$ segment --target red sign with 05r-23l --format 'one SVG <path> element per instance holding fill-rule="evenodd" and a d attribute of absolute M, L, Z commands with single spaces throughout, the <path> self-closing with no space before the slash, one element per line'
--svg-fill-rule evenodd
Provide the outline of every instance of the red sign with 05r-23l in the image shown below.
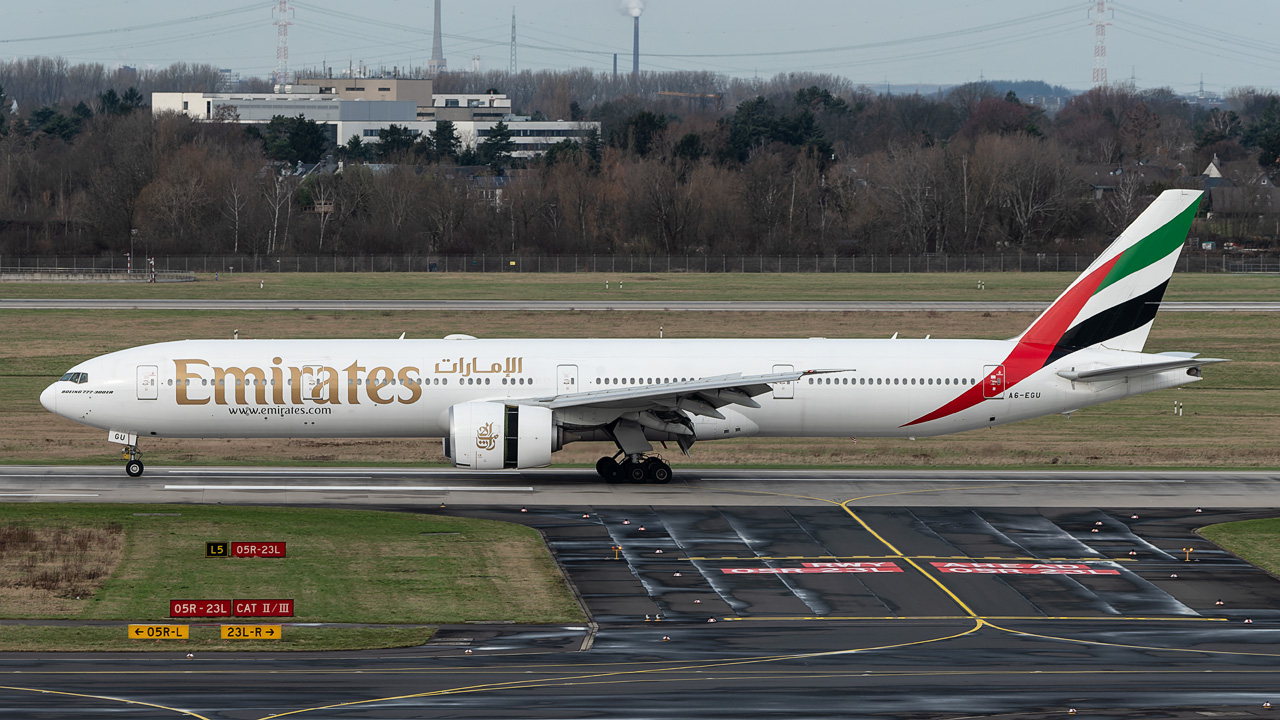
<path fill-rule="evenodd" d="M 230 600 L 171 600 L 170 617 L 232 617 L 232 604 Z"/>
<path fill-rule="evenodd" d="M 286 543 L 282 541 L 275 542 L 231 542 L 231 553 L 233 557 L 285 558 L 286 554 Z"/>
<path fill-rule="evenodd" d="M 292 617 L 294 613 L 294 599 L 253 599 L 243 600 L 236 600 L 171 600 L 171 617 Z"/>

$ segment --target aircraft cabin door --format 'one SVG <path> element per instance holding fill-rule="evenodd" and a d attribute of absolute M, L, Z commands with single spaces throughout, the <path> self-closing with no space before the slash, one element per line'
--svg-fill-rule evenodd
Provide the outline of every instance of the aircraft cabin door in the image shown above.
<path fill-rule="evenodd" d="M 794 399 L 794 382 L 779 382 L 772 384 L 774 399 Z M 794 371 L 794 366 L 789 364 L 780 364 L 772 366 L 772 373 L 788 373 Z"/>
<path fill-rule="evenodd" d="M 322 375 L 325 371 L 324 366 L 318 365 L 305 365 L 301 368 L 302 372 L 300 377 L 301 389 L 301 397 L 304 402 L 309 401 L 313 401 L 317 399 L 317 392 L 322 379 Z"/>
<path fill-rule="evenodd" d="M 144 400 L 154 400 L 158 399 L 158 366 L 152 365 L 141 365 L 137 367 L 137 399 Z"/>
<path fill-rule="evenodd" d="M 557 395 L 564 395 L 578 392 L 579 388 L 577 383 L 578 377 L 578 367 L 575 365 L 559 365 L 557 368 Z"/>
<path fill-rule="evenodd" d="M 983 394 L 984 399 L 1002 399 L 1005 388 L 1005 369 L 1003 365 L 986 365 L 984 369 Z"/>

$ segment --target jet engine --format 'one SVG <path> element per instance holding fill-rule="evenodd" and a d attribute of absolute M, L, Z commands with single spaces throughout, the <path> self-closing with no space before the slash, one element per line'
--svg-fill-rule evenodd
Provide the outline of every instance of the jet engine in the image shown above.
<path fill-rule="evenodd" d="M 550 465 L 552 452 L 561 449 L 563 442 L 562 430 L 554 425 L 552 411 L 548 408 L 520 405 L 508 405 L 500 402 L 476 401 L 457 404 L 451 407 L 449 413 L 450 436 L 445 439 L 444 451 L 455 467 L 479 470 L 517 469 L 544 467 Z"/>

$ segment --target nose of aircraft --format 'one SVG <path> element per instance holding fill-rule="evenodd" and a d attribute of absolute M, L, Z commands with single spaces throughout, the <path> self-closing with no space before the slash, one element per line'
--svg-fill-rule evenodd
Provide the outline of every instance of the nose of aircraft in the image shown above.
<path fill-rule="evenodd" d="M 56 414 L 57 396 L 57 392 L 54 385 L 50 385 L 41 393 L 40 398 L 41 405 L 48 411 Z"/>

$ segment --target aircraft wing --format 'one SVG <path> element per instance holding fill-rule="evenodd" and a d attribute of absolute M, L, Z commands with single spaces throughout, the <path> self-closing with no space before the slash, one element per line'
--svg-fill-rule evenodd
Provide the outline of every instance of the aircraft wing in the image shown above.
<path fill-rule="evenodd" d="M 687 381 L 623 388 L 599 390 L 512 401 L 518 404 L 538 405 L 555 410 L 586 407 L 623 412 L 651 410 L 682 410 L 694 414 L 724 419 L 717 408 L 729 405 L 739 405 L 750 408 L 761 407 L 752 397 L 770 392 L 772 383 L 794 382 L 810 375 L 845 371 L 836 369 L 824 369 L 753 375 L 733 374 Z"/>
<path fill-rule="evenodd" d="M 1077 371 L 1073 368 L 1060 371 L 1056 374 L 1066 379 L 1078 382 L 1094 382 L 1116 380 L 1185 368 L 1197 367 L 1206 364 L 1230 361 L 1226 359 L 1208 358 L 1197 358 L 1183 354 L 1170 354 L 1175 356 L 1168 360 L 1099 368 L 1081 371 Z"/>

